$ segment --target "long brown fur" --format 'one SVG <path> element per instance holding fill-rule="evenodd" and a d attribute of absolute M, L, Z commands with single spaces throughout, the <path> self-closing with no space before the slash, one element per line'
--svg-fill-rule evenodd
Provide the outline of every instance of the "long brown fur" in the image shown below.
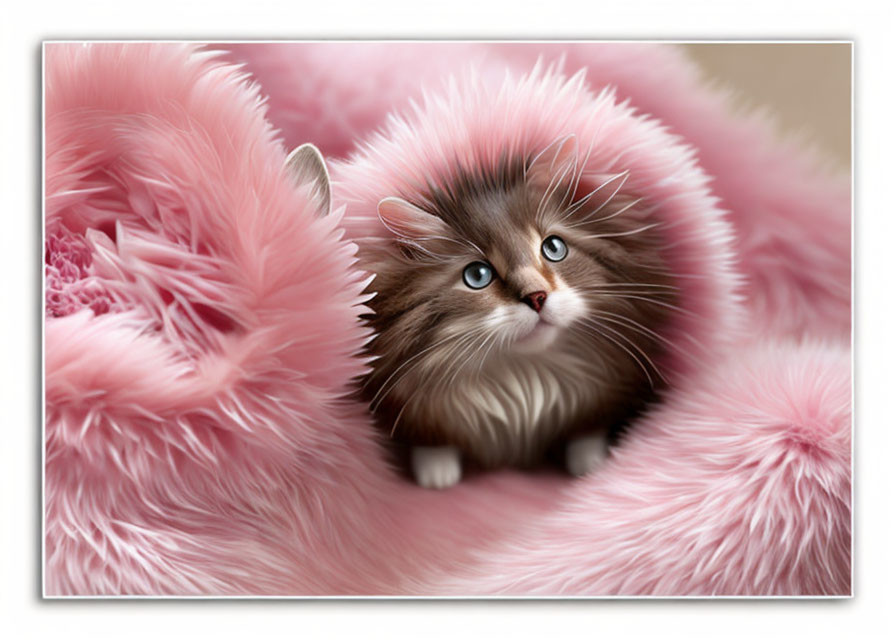
<path fill-rule="evenodd" d="M 665 383 L 658 361 L 663 352 L 662 326 L 676 307 L 675 283 L 661 257 L 662 234 L 646 204 L 624 190 L 625 175 L 608 176 L 598 185 L 570 170 L 539 172 L 534 157 L 507 159 L 474 175 L 460 171 L 446 187 L 433 186 L 406 199 L 438 220 L 423 233 L 394 228 L 392 239 L 361 242 L 361 263 L 377 275 L 369 289 L 377 293 L 369 304 L 375 313 L 366 318 L 378 334 L 367 348 L 377 358 L 361 389 L 382 428 L 394 439 L 417 446 L 455 445 L 466 459 L 483 467 L 535 465 L 552 445 L 582 431 L 606 431 L 634 417 Z M 484 327 L 490 312 L 500 305 L 523 305 L 522 297 L 536 288 L 552 295 L 562 282 L 580 296 L 588 308 L 583 318 L 563 330 L 544 351 L 520 352 Z M 495 280 L 481 291 L 463 287 L 460 277 L 465 266 L 478 260 L 489 262 L 497 273 Z M 559 235 L 569 247 L 568 257 L 552 263 L 536 252 L 538 243 L 551 234 Z"/>

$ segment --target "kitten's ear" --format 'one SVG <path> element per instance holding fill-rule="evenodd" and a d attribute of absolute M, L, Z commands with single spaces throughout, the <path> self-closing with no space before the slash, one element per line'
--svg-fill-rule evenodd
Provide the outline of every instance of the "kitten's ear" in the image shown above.
<path fill-rule="evenodd" d="M 385 227 L 395 235 L 401 238 L 410 239 L 424 239 L 428 237 L 444 237 L 448 235 L 450 230 L 441 219 L 398 197 L 387 197 L 380 201 L 377 208 L 378 214 Z"/>
<path fill-rule="evenodd" d="M 328 214 L 330 209 L 330 181 L 324 158 L 318 149 L 312 143 L 307 143 L 298 147 L 288 155 L 285 165 L 288 172 L 293 178 L 297 186 L 304 186 L 309 187 L 311 196 L 316 207 L 318 216 L 322 217 Z"/>
<path fill-rule="evenodd" d="M 546 189 L 574 173 L 578 156 L 577 140 L 574 133 L 561 137 L 556 140 L 534 158 L 526 171 L 526 178 L 530 183 Z"/>

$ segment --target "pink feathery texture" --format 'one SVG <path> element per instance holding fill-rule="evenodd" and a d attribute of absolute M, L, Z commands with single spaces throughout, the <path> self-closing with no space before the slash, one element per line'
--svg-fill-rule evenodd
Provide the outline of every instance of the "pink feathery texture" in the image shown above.
<path fill-rule="evenodd" d="M 569 490 L 556 511 L 532 524 L 520 546 L 488 553 L 435 588 L 437 592 L 455 594 L 475 592 L 506 594 L 641 594 L 668 595 L 759 594 L 774 595 L 850 593 L 850 429 L 849 350 L 816 345 L 782 347 L 765 345 L 723 361 L 691 380 L 688 387 L 639 423 L 637 433 L 616 450 L 608 468 Z"/>
<path fill-rule="evenodd" d="M 848 178 L 826 168 L 821 159 L 794 141 L 781 141 L 769 117 L 760 113 L 734 115 L 727 91 L 704 86 L 698 68 L 675 46 L 632 43 L 515 44 L 475 43 L 314 43 L 227 45 L 233 59 L 244 63 L 260 82 L 271 103 L 270 118 L 291 148 L 308 141 L 318 144 L 327 156 L 346 157 L 361 132 L 384 125 L 388 113 L 408 100 L 419 100 L 425 91 L 438 86 L 446 73 L 461 74 L 473 67 L 485 78 L 500 78 L 509 69 L 526 73 L 538 59 L 556 64 L 570 76 L 582 69 L 594 91 L 613 86 L 618 100 L 627 101 L 640 113 L 659 119 L 666 128 L 685 139 L 712 180 L 712 190 L 737 232 L 735 240 L 739 270 L 751 284 L 745 293 L 752 314 L 751 325 L 757 333 L 834 339 L 849 333 L 851 325 L 851 243 L 850 188 Z"/>
<path fill-rule="evenodd" d="M 728 116 L 723 98 L 700 87 L 693 69 L 670 47 L 564 45 L 565 66 L 535 68 L 536 52 L 556 50 L 534 45 L 241 45 L 225 56 L 200 47 L 168 44 L 46 45 L 46 346 L 45 590 L 47 594 L 329 595 L 334 594 L 569 594 L 573 595 L 848 594 L 850 590 L 849 192 L 813 169 L 811 155 L 776 142 L 765 122 Z M 369 334 L 360 320 L 367 276 L 357 270 L 352 236 L 379 232 L 371 204 L 431 172 L 445 178 L 448 152 L 466 162 L 488 161 L 504 146 L 527 151 L 572 131 L 591 179 L 628 170 L 630 183 L 658 204 L 675 249 L 668 257 L 684 277 L 687 315 L 668 335 L 699 360 L 670 357 L 679 377 L 665 401 L 634 424 L 605 469 L 585 478 L 508 471 L 474 476 L 444 493 L 419 489 L 393 469 L 364 408 L 345 396 L 366 365 L 359 354 Z M 308 140 L 334 157 L 334 211 L 323 219 L 283 168 L 287 149 Z"/>
<path fill-rule="evenodd" d="M 665 338 L 680 349 L 670 350 L 664 369 L 673 372 L 703 363 L 701 358 L 717 352 L 743 333 L 741 310 L 737 297 L 738 278 L 732 267 L 732 231 L 709 191 L 707 176 L 698 168 L 693 151 L 665 131 L 658 122 L 638 117 L 633 108 L 619 102 L 611 91 L 592 92 L 581 73 L 569 78 L 556 71 L 537 67 L 529 74 L 496 82 L 471 73 L 449 82 L 443 94 L 429 94 L 405 116 L 393 115 L 384 130 L 371 138 L 349 161 L 333 163 L 334 197 L 346 203 L 345 225 L 350 237 L 388 236 L 375 211 L 382 198 L 396 195 L 412 199 L 431 183 L 446 184 L 458 170 L 470 171 L 483 166 L 497 167 L 503 154 L 530 158 L 562 136 L 576 135 L 579 187 L 585 194 L 624 174 L 624 187 L 656 207 L 668 249 L 664 258 L 678 278 L 682 306 L 689 312 L 678 316 Z"/>

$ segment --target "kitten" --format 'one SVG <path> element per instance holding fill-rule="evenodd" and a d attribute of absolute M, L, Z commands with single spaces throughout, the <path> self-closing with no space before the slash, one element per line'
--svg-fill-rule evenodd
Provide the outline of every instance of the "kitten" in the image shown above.
<path fill-rule="evenodd" d="M 482 468 L 536 465 L 555 444 L 565 444 L 565 465 L 570 473 L 583 476 L 606 459 L 608 431 L 629 421 L 651 400 L 664 381 L 656 362 L 664 344 L 659 332 L 675 306 L 676 288 L 660 253 L 661 240 L 649 209 L 623 190 L 626 175 L 611 176 L 587 194 L 576 170 L 576 137 L 566 135 L 532 158 L 508 158 L 475 174 L 460 171 L 448 188 L 431 187 L 413 202 L 390 196 L 379 202 L 378 214 L 392 237 L 358 239 L 362 266 L 377 275 L 370 287 L 372 315 L 364 316 L 377 332 L 367 349 L 376 358 L 361 390 L 378 421 L 392 437 L 411 445 L 411 467 L 417 483 L 424 487 L 445 488 L 461 480 L 463 459 Z M 286 163 L 298 186 L 307 189 L 321 216 L 330 208 L 329 178 L 323 158 L 313 145 L 303 145 L 292 153 Z"/>
<path fill-rule="evenodd" d="M 362 390 L 378 422 L 391 437 L 411 445 L 411 467 L 418 485 L 445 489 L 462 476 L 462 460 L 483 468 L 535 465 L 556 445 L 565 443 L 565 463 L 570 474 L 582 475 L 597 467 L 607 455 L 607 432 L 636 416 L 665 381 L 656 363 L 662 352 L 661 328 L 676 305 L 674 281 L 661 256 L 659 230 L 649 208 L 624 189 L 626 174 L 611 176 L 587 193 L 577 169 L 576 139 L 572 135 L 560 138 L 534 157 L 509 157 L 473 173 L 459 169 L 453 181 L 445 187 L 433 186 L 404 200 L 396 194 L 379 202 L 378 213 L 391 237 L 359 239 L 361 266 L 377 275 L 368 290 L 377 293 L 368 304 L 375 312 L 367 317 L 377 334 L 367 347 L 375 358 Z"/>

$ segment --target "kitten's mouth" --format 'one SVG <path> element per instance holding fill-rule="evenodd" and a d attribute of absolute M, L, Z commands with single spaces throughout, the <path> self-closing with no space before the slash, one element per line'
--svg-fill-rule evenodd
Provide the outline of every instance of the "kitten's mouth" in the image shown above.
<path fill-rule="evenodd" d="M 515 346 L 526 352 L 538 351 L 545 348 L 554 342 L 560 331 L 560 327 L 540 317 L 532 329 L 516 341 Z"/>

